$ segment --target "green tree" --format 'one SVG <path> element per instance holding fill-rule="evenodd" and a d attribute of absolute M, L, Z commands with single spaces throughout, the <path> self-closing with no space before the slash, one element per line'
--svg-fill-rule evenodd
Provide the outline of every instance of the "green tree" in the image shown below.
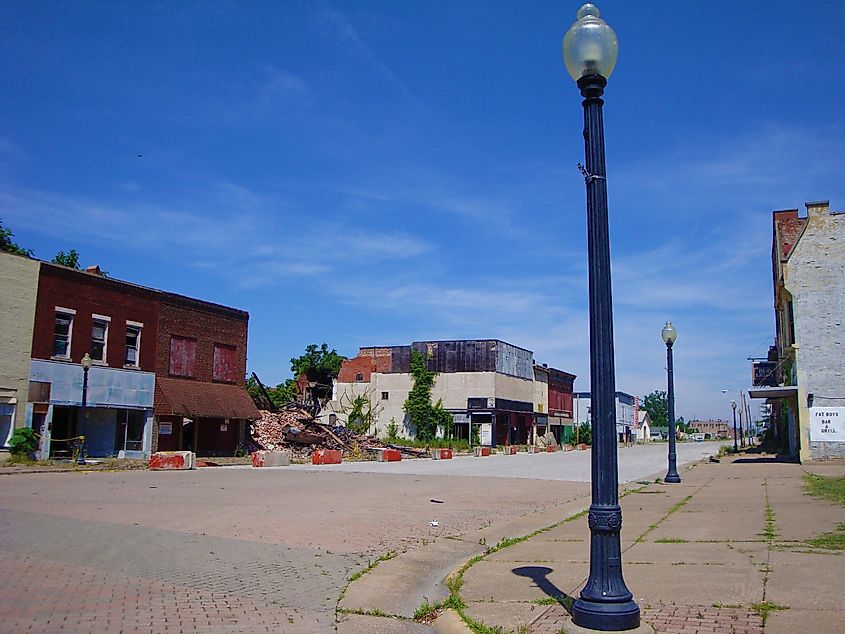
<path fill-rule="evenodd" d="M 65 266 L 79 270 L 80 269 L 78 252 L 74 249 L 70 249 L 67 254 L 63 251 L 59 251 L 52 260 L 52 263 Z"/>
<path fill-rule="evenodd" d="M 6 252 L 19 255 L 28 256 L 34 255 L 31 249 L 26 249 L 15 243 L 12 239 L 14 236 L 13 232 L 9 229 L 3 226 L 1 218 L 0 221 L 0 250 Z"/>
<path fill-rule="evenodd" d="M 655 390 L 655 391 L 645 396 L 643 400 L 642 409 L 648 412 L 653 427 L 664 427 L 668 426 L 668 399 L 666 391 Z"/>
<path fill-rule="evenodd" d="M 315 344 L 309 344 L 302 355 L 290 359 L 294 380 L 302 374 L 306 374 L 309 380 L 317 384 L 314 390 L 316 398 L 325 398 L 331 394 L 333 381 L 338 375 L 345 357 L 337 353 L 335 349 L 329 350 L 325 342 L 319 347 Z"/>
<path fill-rule="evenodd" d="M 591 422 L 585 421 L 578 426 L 577 433 L 575 437 L 579 443 L 583 443 L 587 445 L 592 445 L 592 431 Z"/>
<path fill-rule="evenodd" d="M 438 417 L 435 413 L 431 401 L 431 391 L 437 374 L 428 370 L 425 356 L 417 350 L 411 350 L 410 368 L 413 384 L 403 408 L 408 415 L 412 426 L 415 431 L 416 439 L 427 442 L 433 440 L 436 436 Z"/>

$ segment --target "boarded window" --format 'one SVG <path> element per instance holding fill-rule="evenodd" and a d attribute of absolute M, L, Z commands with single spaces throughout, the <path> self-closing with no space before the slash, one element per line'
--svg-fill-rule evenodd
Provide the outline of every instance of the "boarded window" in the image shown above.
<path fill-rule="evenodd" d="M 213 374 L 213 380 L 218 381 L 234 383 L 237 379 L 237 359 L 236 348 L 232 346 L 227 346 L 219 344 L 214 344 Z"/>
<path fill-rule="evenodd" d="M 195 369 L 196 343 L 195 339 L 173 336 L 171 336 L 170 343 L 170 351 L 169 374 L 176 376 L 193 377 Z"/>

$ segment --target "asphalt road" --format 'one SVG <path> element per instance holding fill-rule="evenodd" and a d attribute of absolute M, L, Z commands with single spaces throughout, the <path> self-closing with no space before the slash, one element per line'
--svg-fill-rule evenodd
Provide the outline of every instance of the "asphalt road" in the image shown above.
<path fill-rule="evenodd" d="M 350 576 L 385 551 L 414 549 L 444 537 L 469 535 L 490 524 L 557 507 L 588 493 L 589 451 L 454 459 L 450 461 L 410 460 L 399 463 L 360 463 L 314 468 L 305 465 L 274 469 L 210 468 L 187 472 L 139 471 L 0 475 L 0 632 L 194 632 L 227 634 L 237 632 L 333 632 L 336 601 Z M 665 471 L 665 446 L 619 449 L 620 472 L 623 482 Z M 715 452 L 719 445 L 700 443 L 679 446 L 679 464 Z"/>

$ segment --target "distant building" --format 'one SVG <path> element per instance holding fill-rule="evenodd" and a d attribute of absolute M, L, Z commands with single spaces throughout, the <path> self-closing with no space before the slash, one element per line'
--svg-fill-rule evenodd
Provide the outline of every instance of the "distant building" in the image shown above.
<path fill-rule="evenodd" d="M 845 314 L 845 212 L 831 212 L 828 201 L 806 203 L 807 216 L 799 216 L 797 208 L 773 212 L 772 265 L 776 330 L 777 366 L 777 387 L 761 386 L 748 390 L 751 398 L 763 398 L 773 405 L 773 424 L 782 447 L 801 461 L 845 456 Z M 824 420 L 839 422 L 834 425 L 823 425 Z"/>
<path fill-rule="evenodd" d="M 438 373 L 432 392 L 432 402 L 440 401 L 453 416 L 455 437 L 469 439 L 474 432 L 481 441 L 491 444 L 527 444 L 537 432 L 535 416 L 539 414 L 544 425 L 560 426 L 565 418 L 566 382 L 569 376 L 569 395 L 574 375 L 535 365 L 532 351 L 497 340 L 417 341 L 408 346 L 362 347 L 355 358 L 345 360 L 334 386 L 333 399 L 323 411 L 324 416 L 334 415 L 343 423 L 353 400 L 360 395 L 367 396 L 374 419 L 371 432 L 383 436 L 391 422 L 397 426 L 400 434 L 407 437 L 416 434 L 403 408 L 412 386 L 410 370 L 411 350 L 418 351 L 426 357 L 428 370 Z"/>
<path fill-rule="evenodd" d="M 688 423 L 690 428 L 704 434 L 706 438 L 728 438 L 730 431 L 730 426 L 728 421 L 720 420 L 692 420 Z"/>
<path fill-rule="evenodd" d="M 649 413 L 645 410 L 638 410 L 637 413 L 639 423 L 639 427 L 636 431 L 636 442 L 638 443 L 651 442 L 651 419 Z"/>
<path fill-rule="evenodd" d="M 615 395 L 616 423 L 617 438 L 619 442 L 633 442 L 638 425 L 638 398 L 623 392 L 617 391 Z M 587 422 L 592 422 L 591 405 L 591 392 L 574 392 L 574 407 L 576 424 L 581 424 Z"/>

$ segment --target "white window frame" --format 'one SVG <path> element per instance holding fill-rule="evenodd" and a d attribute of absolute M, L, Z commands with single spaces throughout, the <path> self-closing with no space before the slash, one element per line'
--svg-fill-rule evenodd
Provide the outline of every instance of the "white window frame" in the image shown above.
<path fill-rule="evenodd" d="M 108 338 L 110 327 L 111 317 L 97 314 L 92 314 L 92 348 L 93 346 L 93 329 L 96 322 L 104 322 L 105 324 L 103 347 L 103 354 L 102 359 L 93 359 L 93 363 L 103 365 L 107 365 L 108 351 Z"/>
<path fill-rule="evenodd" d="M 51 359 L 66 360 L 70 360 L 72 352 L 73 328 L 77 312 L 76 310 L 59 306 L 54 306 L 54 331 L 53 336 L 54 340 L 52 345 L 55 346 L 55 333 L 56 317 L 57 313 L 63 313 L 71 316 L 70 323 L 68 329 L 68 343 L 66 353 L 65 355 L 51 355 Z"/>
<path fill-rule="evenodd" d="M 138 334 L 136 344 L 136 361 L 134 365 L 126 363 L 126 351 L 125 336 L 124 339 L 124 368 L 140 368 L 140 361 L 141 341 L 144 324 L 141 322 L 126 320 L 127 331 L 130 327 L 138 329 Z"/>

